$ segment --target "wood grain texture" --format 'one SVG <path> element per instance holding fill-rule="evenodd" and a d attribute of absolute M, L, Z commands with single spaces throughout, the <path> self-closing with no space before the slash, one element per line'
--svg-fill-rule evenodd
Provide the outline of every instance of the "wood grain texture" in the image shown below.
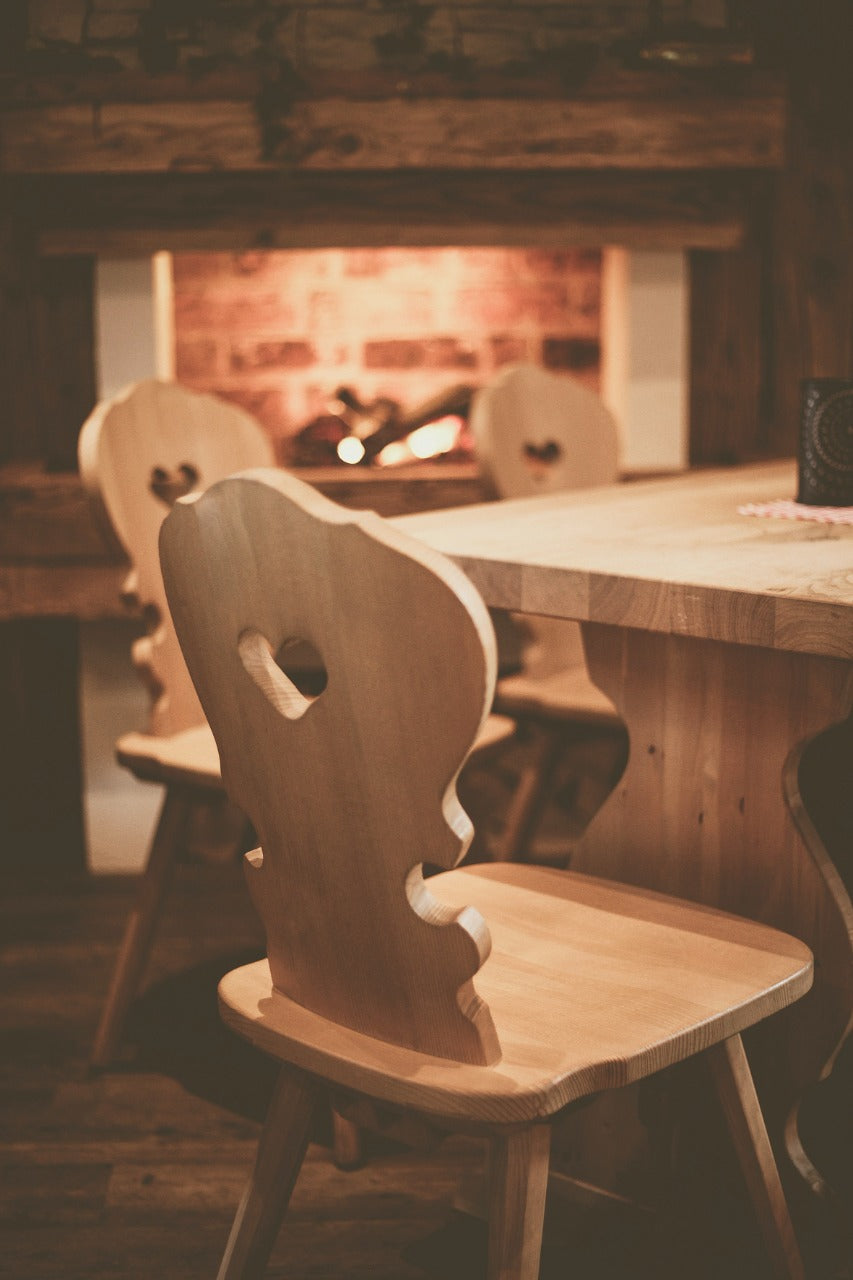
<path fill-rule="evenodd" d="M 791 1280 L 801 1280 L 805 1273 L 796 1238 L 794 1234 L 778 1172 L 769 1142 L 741 1037 L 736 1036 L 714 1047 L 706 1057 L 745 1179 L 774 1268 L 781 1275 L 791 1276 Z"/>
<path fill-rule="evenodd" d="M 777 1115 L 791 1107 L 801 1090 L 819 1079 L 849 1030 L 853 1008 L 853 907 L 821 844 L 783 801 L 790 757 L 809 740 L 853 711 L 853 673 L 850 662 L 600 626 L 589 626 L 588 660 L 593 679 L 609 694 L 628 725 L 631 744 L 628 766 L 617 788 L 579 843 L 572 866 L 729 909 L 791 931 L 811 945 L 820 962 L 815 988 L 799 1010 L 790 1016 L 760 1083 L 765 1097 L 774 1093 Z"/>
<path fill-rule="evenodd" d="M 299 1073 L 283 1070 L 280 1075 L 265 1123 L 252 1173 L 237 1212 L 218 1274 L 218 1280 L 243 1280 L 247 1277 L 262 1276 L 308 1146 L 311 1122 L 319 1100 L 319 1091 L 315 1083 Z"/>
<path fill-rule="evenodd" d="M 167 489 L 186 465 L 193 469 L 192 485 L 203 488 L 237 470 L 252 466 L 272 464 L 272 447 L 259 425 L 248 414 L 218 399 L 185 390 L 177 385 L 152 380 L 132 384 L 112 400 L 99 404 L 80 432 L 79 453 L 81 474 L 97 510 L 116 533 L 134 566 L 125 591 L 150 620 L 150 634 L 137 641 L 134 650 L 135 665 L 152 692 L 151 734 L 164 737 L 205 723 L 171 624 L 158 561 L 157 543 L 160 527 L 174 497 Z M 157 470 L 167 478 L 161 497 L 151 487 Z"/>
<path fill-rule="evenodd" d="M 0 169 L 6 173 L 101 173 L 260 170 L 288 164 L 302 170 L 456 168 L 515 169 L 628 169 L 775 168 L 783 162 L 785 103 L 777 84 L 747 95 L 689 91 L 664 77 L 625 76 L 612 88 L 571 97 L 479 96 L 391 93 L 374 96 L 297 97 L 281 112 L 277 142 L 270 147 L 252 100 L 80 101 L 5 109 L 0 144 Z"/>
<path fill-rule="evenodd" d="M 523 1277 L 537 1277 L 547 1192 L 551 1131 L 549 1126 L 538 1125 L 492 1139 L 489 1151 L 489 1257 L 488 1280 L 519 1280 Z"/>
<path fill-rule="evenodd" d="M 426 182 L 422 171 L 305 173 L 92 175 L 29 176 L 6 180 L 9 202 L 29 221 L 40 251 L 44 254 L 268 249 L 420 245 L 551 247 L 621 244 L 639 248 L 732 248 L 742 242 L 765 177 L 739 170 L 678 172 L 569 170 L 500 172 L 443 169 Z"/>
<path fill-rule="evenodd" d="M 373 515 L 344 511 L 286 472 L 253 471 L 175 505 L 162 530 L 161 557 L 169 604 L 196 687 L 220 750 L 223 778 L 230 796 L 249 815 L 263 847 L 247 860 L 249 887 L 265 925 L 276 988 L 330 1020 L 377 1037 L 465 1062 L 493 1061 L 498 1052 L 490 1017 L 469 983 L 488 953 L 488 934 L 476 912 L 448 911 L 434 900 L 422 876 L 422 862 L 451 868 L 466 850 L 474 832 L 455 795 L 455 779 L 488 714 L 497 669 L 494 639 L 486 608 L 461 571 L 418 544 L 411 544 Z M 319 653 L 328 676 L 327 686 L 313 702 L 303 696 L 273 660 L 286 641 L 305 640 Z M 453 696 L 436 700 L 435 691 L 452 670 Z"/>
<path fill-rule="evenodd" d="M 676 478 L 578 494 L 526 499 L 502 504 L 499 515 L 485 506 L 402 518 L 398 527 L 448 554 L 463 566 L 490 605 L 531 613 L 608 623 L 625 627 L 842 658 L 853 658 L 853 528 L 737 515 L 739 504 L 795 495 L 794 464 L 782 463 L 690 474 Z"/>
<path fill-rule="evenodd" d="M 614 793 L 585 832 L 572 866 L 738 911 L 790 930 L 810 943 L 818 959 L 818 981 L 801 1009 L 779 1021 L 759 1079 L 762 1099 L 772 1105 L 774 1134 L 780 1138 L 805 1089 L 828 1070 L 848 1032 L 853 1004 L 853 906 L 819 834 L 822 822 L 804 810 L 796 783 L 798 758 L 811 738 L 848 717 L 853 709 L 853 529 L 737 516 L 739 503 L 793 494 L 795 467 L 785 463 L 690 475 L 682 479 L 502 505 L 499 521 L 483 506 L 438 519 L 411 517 L 398 523 L 448 553 L 466 568 L 490 604 L 583 619 L 589 672 L 623 717 L 631 740 L 628 768 Z M 802 1157 L 794 1121 L 787 1125 L 788 1148 L 808 1181 L 819 1188 L 821 1179 Z M 846 800 L 843 786 L 831 798 L 839 810 Z"/>
<path fill-rule="evenodd" d="M 477 988 L 492 1012 L 503 1054 L 492 1066 L 452 1064 L 330 1024 L 273 988 L 266 961 L 231 972 L 220 984 L 221 1009 L 227 1023 L 262 1048 L 309 1071 L 373 1097 L 445 1117 L 464 1117 L 485 1125 L 522 1123 L 551 1115 L 575 1099 L 640 1078 L 691 1055 L 751 1024 L 803 994 L 811 984 L 810 952 L 798 941 L 746 921 L 651 893 L 552 869 L 503 864 L 453 871 L 430 879 L 430 889 L 442 904 L 457 911 L 472 905 L 484 915 L 492 935 L 492 950 L 476 979 Z"/>

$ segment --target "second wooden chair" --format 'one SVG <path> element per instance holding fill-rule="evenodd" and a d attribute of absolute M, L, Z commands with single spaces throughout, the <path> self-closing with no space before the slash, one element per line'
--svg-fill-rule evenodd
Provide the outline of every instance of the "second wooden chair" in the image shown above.
<path fill-rule="evenodd" d="M 505 824 L 492 850 L 496 861 L 514 860 L 532 855 L 532 842 L 545 807 L 557 766 L 571 759 L 568 771 L 573 784 L 572 810 L 580 831 L 601 804 L 624 768 L 625 741 L 620 719 L 610 702 L 588 677 L 579 624 L 562 620 L 526 617 L 519 622 L 525 637 L 521 670 L 498 679 L 495 708 L 526 728 L 529 741 L 521 772 L 511 797 Z M 568 376 L 554 374 L 531 364 L 509 364 L 476 394 L 472 405 L 471 426 L 481 471 L 498 499 L 512 499 L 610 484 L 618 480 L 616 423 L 598 396 Z"/>

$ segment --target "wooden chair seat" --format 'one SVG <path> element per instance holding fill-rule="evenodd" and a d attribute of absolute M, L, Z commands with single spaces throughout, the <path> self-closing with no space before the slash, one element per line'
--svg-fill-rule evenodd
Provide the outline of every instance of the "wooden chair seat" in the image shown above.
<path fill-rule="evenodd" d="M 811 953 L 803 943 L 763 925 L 657 894 L 563 871 L 515 864 L 491 864 L 443 873 L 428 880 L 430 893 L 452 908 L 476 907 L 488 922 L 493 949 L 476 978 L 477 991 L 490 1008 L 503 1054 L 495 1065 L 463 1064 L 417 1053 L 336 1025 L 295 1003 L 273 987 L 267 960 L 229 972 L 220 984 L 220 1009 L 225 1022 L 264 1051 L 344 1088 L 440 1117 L 468 1117 L 486 1124 L 518 1123 L 546 1117 L 590 1093 L 635 1081 L 722 1041 L 799 998 L 812 986 Z"/>
<path fill-rule="evenodd" d="M 115 751 L 118 762 L 141 780 L 168 785 L 174 784 L 220 792 L 224 789 L 221 776 L 219 754 L 213 735 L 206 723 L 168 736 L 162 736 L 133 732 L 121 736 L 116 742 Z"/>

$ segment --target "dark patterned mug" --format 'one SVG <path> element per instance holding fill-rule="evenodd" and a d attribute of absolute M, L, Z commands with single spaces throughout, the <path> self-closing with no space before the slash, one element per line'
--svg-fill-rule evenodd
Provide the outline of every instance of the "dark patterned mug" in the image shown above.
<path fill-rule="evenodd" d="M 802 383 L 801 422 L 798 461 L 798 486 L 797 501 L 802 504 L 840 507 L 853 505 L 853 381 L 837 378 L 808 379 Z"/>

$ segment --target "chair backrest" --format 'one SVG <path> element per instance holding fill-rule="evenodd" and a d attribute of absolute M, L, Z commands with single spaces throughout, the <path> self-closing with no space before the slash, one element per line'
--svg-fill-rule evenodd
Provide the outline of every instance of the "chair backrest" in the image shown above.
<path fill-rule="evenodd" d="M 493 1022 L 470 982 L 491 948 L 488 930 L 475 910 L 456 913 L 437 904 L 422 873 L 423 863 L 452 868 L 470 843 L 471 826 L 455 795 L 456 776 L 490 708 L 496 669 L 494 638 L 485 605 L 461 570 L 432 550 L 405 537 L 372 513 L 345 510 L 286 472 L 261 470 L 230 478 L 198 497 L 177 502 L 164 524 L 160 541 L 163 574 L 178 636 L 220 753 L 225 786 L 257 830 L 261 849 L 247 856 L 247 879 L 264 924 L 274 985 L 297 1002 L 336 1023 L 399 1045 L 463 1062 L 492 1062 L 500 1055 Z M 316 698 L 305 698 L 274 659 L 290 642 L 307 642 L 321 655 L 327 684 Z"/>
<path fill-rule="evenodd" d="M 78 452 L 82 478 L 96 506 L 132 561 L 133 568 L 124 590 L 125 599 L 142 607 L 150 633 L 134 644 L 133 659 L 152 696 L 150 731 L 160 737 L 202 724 L 204 717 L 175 636 L 163 588 L 158 555 L 158 539 L 161 522 L 179 495 L 202 489 L 232 473 L 249 467 L 273 465 L 273 447 L 257 422 L 241 410 L 211 396 L 192 392 L 172 383 L 148 379 L 128 386 L 113 398 L 97 405 L 80 432 Z"/>
<path fill-rule="evenodd" d="M 480 467 L 499 498 L 516 498 L 614 483 L 618 477 L 618 440 L 615 420 L 598 396 L 568 376 L 554 374 L 532 364 L 511 364 L 477 392 L 473 400 L 470 423 Z M 535 677 L 546 677 L 564 668 L 579 666 L 584 662 L 580 629 L 576 623 L 526 617 L 524 628 L 528 636 L 524 657 L 524 672 Z"/>
<path fill-rule="evenodd" d="M 513 498 L 613 483 L 617 478 L 617 433 L 615 421 L 598 396 L 568 376 L 557 375 L 530 364 L 510 364 L 476 393 L 472 406 L 470 425 L 480 463 L 500 498 Z"/>

